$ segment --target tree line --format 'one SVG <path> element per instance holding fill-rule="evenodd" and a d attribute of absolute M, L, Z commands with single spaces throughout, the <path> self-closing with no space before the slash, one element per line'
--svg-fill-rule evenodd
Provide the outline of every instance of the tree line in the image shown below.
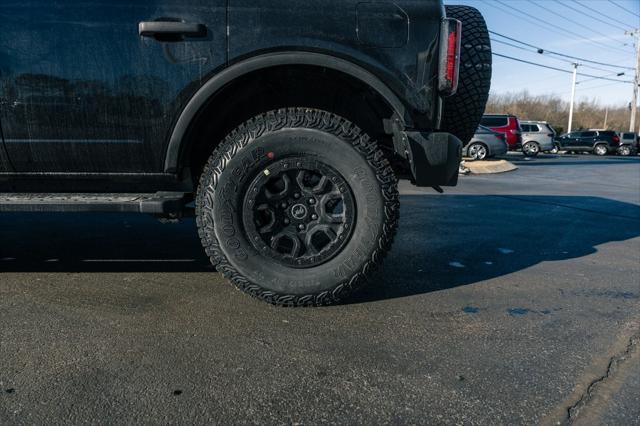
<path fill-rule="evenodd" d="M 546 95 L 532 95 L 525 91 L 515 93 L 491 94 L 486 109 L 486 113 L 508 113 L 516 115 L 520 120 L 536 120 L 549 122 L 559 134 L 566 131 L 569 115 L 569 102 L 563 100 L 557 95 L 550 94 Z M 594 99 L 582 99 L 574 103 L 573 130 L 596 128 L 600 129 L 605 128 L 618 131 L 627 131 L 630 123 L 630 114 L 628 106 L 608 107 L 601 105 Z M 605 127 L 605 114 L 607 118 Z"/>

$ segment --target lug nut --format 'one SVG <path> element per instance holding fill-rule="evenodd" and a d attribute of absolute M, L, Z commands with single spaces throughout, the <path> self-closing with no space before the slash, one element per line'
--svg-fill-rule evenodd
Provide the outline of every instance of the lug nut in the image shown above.
<path fill-rule="evenodd" d="M 311 198 L 308 200 L 309 204 L 313 205 L 314 203 L 315 205 L 315 199 Z"/>
<path fill-rule="evenodd" d="M 319 217 L 315 214 L 312 214 L 311 218 L 313 219 L 311 220 L 317 220 L 318 218 Z"/>
<path fill-rule="evenodd" d="M 281 205 L 281 206 L 283 209 L 287 207 L 287 203 L 286 202 L 282 202 Z"/>
<path fill-rule="evenodd" d="M 298 199 L 299 197 L 300 199 L 300 194 L 296 192 L 295 194 L 294 192 L 294 198 Z"/>
<path fill-rule="evenodd" d="M 291 221 L 287 218 L 286 217 L 283 221 L 285 225 L 288 225 L 290 222 Z"/>
<path fill-rule="evenodd" d="M 301 231 L 305 229 L 305 226 L 303 224 L 299 224 L 298 227 L 299 230 Z"/>

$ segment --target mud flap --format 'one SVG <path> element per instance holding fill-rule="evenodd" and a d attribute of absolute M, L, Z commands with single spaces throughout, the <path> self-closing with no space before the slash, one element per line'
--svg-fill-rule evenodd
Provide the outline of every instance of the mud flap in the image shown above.
<path fill-rule="evenodd" d="M 456 186 L 458 181 L 458 173 L 462 155 L 462 142 L 452 134 L 446 133 L 436 133 L 406 132 L 407 153 L 416 186 L 422 187 L 445 186 Z"/>

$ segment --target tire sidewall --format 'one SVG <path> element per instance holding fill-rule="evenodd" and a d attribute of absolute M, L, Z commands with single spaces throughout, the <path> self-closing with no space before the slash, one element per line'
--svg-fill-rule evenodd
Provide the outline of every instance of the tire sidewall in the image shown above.
<path fill-rule="evenodd" d="M 221 252 L 233 268 L 251 283 L 259 283 L 261 289 L 278 294 L 299 295 L 316 294 L 334 289 L 342 282 L 349 281 L 371 258 L 378 246 L 378 240 L 383 231 L 385 220 L 383 191 L 374 171 L 365 158 L 350 142 L 328 132 L 310 128 L 287 128 L 262 134 L 252 139 L 242 148 L 233 153 L 227 153 L 228 160 L 224 168 L 217 170 L 217 185 L 208 186 L 207 195 L 211 200 L 212 223 L 216 223 L 213 233 Z M 266 169 L 272 160 L 266 155 L 273 151 L 276 160 L 287 157 L 302 156 L 311 156 L 335 169 L 347 182 L 354 197 L 356 208 L 355 226 L 349 240 L 340 252 L 327 262 L 310 269 L 295 268 L 281 264 L 259 252 L 248 239 L 243 223 L 243 207 L 245 192 L 255 177 Z"/>
<path fill-rule="evenodd" d="M 602 144 L 599 144 L 594 147 L 594 153 L 599 156 L 604 156 L 606 155 L 608 151 L 606 147 Z M 602 153 L 598 150 L 603 149 Z"/>
<path fill-rule="evenodd" d="M 483 144 L 479 143 L 472 143 L 469 148 L 469 152 L 472 150 L 475 145 L 479 149 L 483 149 L 484 151 L 484 156 L 481 156 L 479 151 L 476 151 L 476 153 L 470 157 L 474 160 L 480 161 L 485 159 L 486 158 L 488 154 L 488 150 L 487 149 Z"/>
<path fill-rule="evenodd" d="M 536 142 L 526 142 L 523 147 L 523 151 L 525 155 L 533 157 L 538 155 L 540 151 L 539 146 Z M 527 147 L 533 147 L 538 148 L 534 151 L 530 151 L 532 150 L 527 149 Z"/>

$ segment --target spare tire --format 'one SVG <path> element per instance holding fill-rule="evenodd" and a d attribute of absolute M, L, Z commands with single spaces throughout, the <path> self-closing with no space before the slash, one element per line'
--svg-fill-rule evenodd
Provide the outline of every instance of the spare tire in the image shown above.
<path fill-rule="evenodd" d="M 455 95 L 444 98 L 441 129 L 458 137 L 465 145 L 471 140 L 484 113 L 489 94 L 492 74 L 492 58 L 489 34 L 484 18 L 478 10 L 470 6 L 446 6 L 446 16 L 462 21 L 461 55 L 458 90 Z"/>

